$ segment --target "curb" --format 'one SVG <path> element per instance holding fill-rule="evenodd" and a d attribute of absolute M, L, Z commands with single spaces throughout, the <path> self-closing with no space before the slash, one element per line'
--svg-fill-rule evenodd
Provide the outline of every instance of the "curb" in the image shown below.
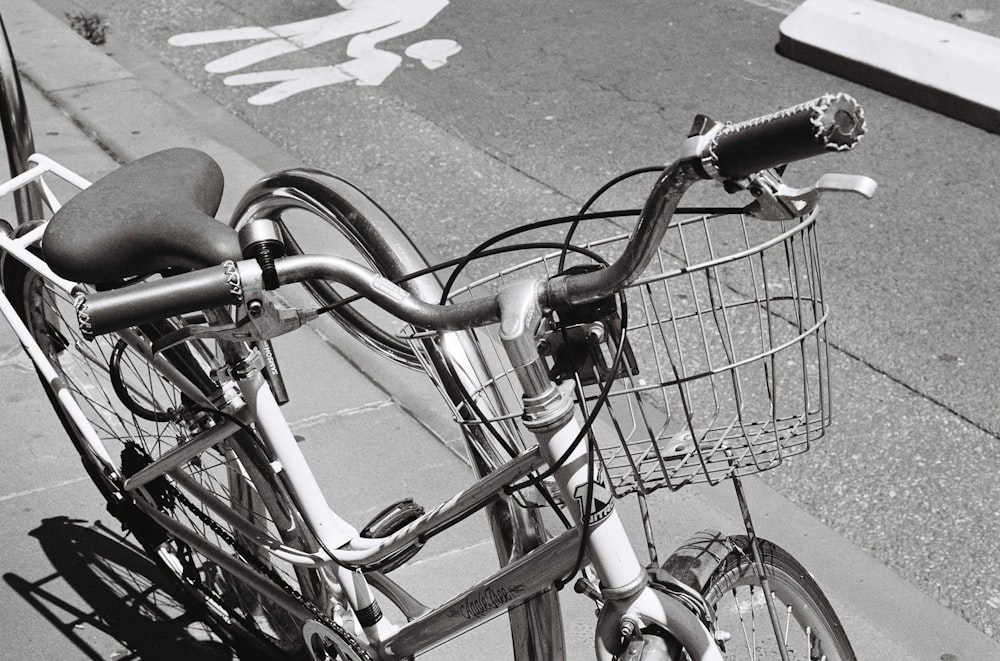
<path fill-rule="evenodd" d="M 238 199 L 238 195 L 261 176 L 264 172 L 238 152 L 192 129 L 189 122 L 178 110 L 150 91 L 131 73 L 74 32 L 48 12 L 31 2 L 3 0 L 0 5 L 5 17 L 21 72 L 39 88 L 105 150 L 121 163 L 131 161 L 170 145 L 198 148 L 208 153 L 220 163 L 229 183 L 222 208 L 227 213 Z"/>
<path fill-rule="evenodd" d="M 1000 39 L 871 0 L 806 0 L 780 24 L 779 53 L 796 61 L 859 83 L 928 109 L 995 133 L 1000 133 L 1000 88 L 990 82 L 996 79 L 996 63 L 1000 55 Z"/>

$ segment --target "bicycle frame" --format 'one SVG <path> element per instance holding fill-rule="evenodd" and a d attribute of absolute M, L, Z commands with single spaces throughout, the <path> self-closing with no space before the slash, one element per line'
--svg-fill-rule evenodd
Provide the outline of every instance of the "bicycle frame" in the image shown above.
<path fill-rule="evenodd" d="M 367 633 L 381 660 L 400 659 L 413 656 L 447 640 L 550 588 L 574 568 L 581 528 L 571 528 L 432 610 L 405 613 L 412 620 L 400 627 L 374 627 Z M 580 428 L 574 420 L 553 433 L 539 435 L 539 445 L 468 487 L 393 535 L 382 539 L 352 538 L 340 548 L 331 548 L 322 542 L 332 538 L 313 527 L 325 548 L 311 553 L 291 549 L 266 536 L 261 545 L 283 560 L 305 566 L 333 566 L 353 608 L 360 609 L 350 568 L 367 569 L 393 553 L 434 536 L 489 504 L 505 487 L 520 482 L 547 463 L 543 452 L 558 456 L 575 437 Z M 722 659 L 710 634 L 692 612 L 678 602 L 656 598 L 645 584 L 645 571 L 640 566 L 616 513 L 611 509 L 590 531 L 589 553 L 600 575 L 619 590 L 611 589 L 596 631 L 598 659 L 611 660 L 610 642 L 620 638 L 621 618 L 628 614 L 644 622 L 657 622 L 676 636 L 695 659 Z M 247 402 L 257 401 L 253 417 L 265 442 L 283 464 L 281 474 L 296 499 L 316 498 L 316 502 L 300 502 L 307 526 L 316 526 L 315 512 L 331 512 L 292 436 L 268 386 L 259 373 L 237 380 Z M 301 604 L 218 549 L 212 549 L 150 504 L 141 506 L 171 532 L 240 577 L 295 612 L 302 612 Z M 586 479 L 585 450 L 579 447 L 556 478 L 579 489 Z M 246 526 L 246 522 L 222 505 L 204 502 L 232 524 Z M 375 584 L 390 591 L 402 589 L 381 576 Z"/>
<path fill-rule="evenodd" d="M 532 281 L 515 285 L 501 297 L 505 345 L 530 394 L 539 400 L 535 420 L 527 424 L 539 443 L 393 534 L 379 539 L 363 538 L 330 507 L 260 370 L 249 361 L 229 369 L 243 397 L 234 405 L 233 416 L 254 423 L 262 443 L 282 467 L 278 474 L 301 511 L 305 523 L 320 546 L 316 549 L 290 548 L 246 520 L 219 499 L 186 480 L 176 469 L 238 431 L 237 423 L 227 422 L 201 433 L 128 478 L 117 475 L 127 492 L 169 473 L 194 497 L 267 552 L 296 566 L 330 568 L 355 611 L 363 608 L 361 592 L 368 589 L 357 570 L 372 570 L 381 559 L 438 534 L 493 502 L 508 487 L 523 481 L 565 453 L 569 454 L 554 475 L 577 524 L 433 609 L 427 609 L 381 573 L 371 573 L 372 583 L 397 603 L 411 604 L 405 613 L 409 622 L 398 626 L 382 621 L 365 629 L 370 647 L 380 660 L 408 658 L 445 641 L 551 588 L 574 569 L 583 529 L 587 528 L 587 554 L 601 580 L 604 602 L 594 635 L 597 659 L 610 661 L 621 639 L 623 623 L 657 624 L 675 636 L 693 658 L 720 661 L 722 657 L 711 635 L 693 611 L 674 599 L 655 596 L 610 498 L 599 511 L 590 511 L 581 501 L 594 489 L 606 489 L 599 475 L 590 476 L 585 444 L 573 444 L 581 427 L 546 375 L 539 374 L 531 320 L 539 321 Z M 232 574 L 306 620 L 313 617 L 309 610 L 273 582 L 181 525 L 141 497 L 135 503 L 161 526 Z M 87 450 L 112 472 L 115 466 L 91 425 L 5 295 L 0 298 L 0 310 L 83 438 Z M 0 235 L 0 249 L 42 276 L 53 286 L 72 296 L 85 288 L 59 277 L 30 249 L 45 233 L 42 225 L 17 238 Z M 50 172 L 82 189 L 90 183 L 43 156 L 33 155 L 27 172 L 0 186 L 1 196 L 37 180 L 50 208 L 57 210 L 60 205 L 40 176 Z M 118 334 L 146 356 L 162 375 L 196 401 L 204 401 L 204 395 L 165 359 L 154 355 L 147 341 L 128 329 Z M 552 655 L 562 659 L 565 651 L 556 644 Z"/>

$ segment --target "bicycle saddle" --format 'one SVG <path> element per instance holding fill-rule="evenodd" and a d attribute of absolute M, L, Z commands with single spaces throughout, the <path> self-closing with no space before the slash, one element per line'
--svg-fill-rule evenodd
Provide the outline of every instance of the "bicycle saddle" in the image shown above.
<path fill-rule="evenodd" d="M 42 254 L 55 273 L 70 280 L 111 286 L 127 278 L 179 268 L 184 270 L 215 265 L 227 260 L 239 260 L 241 255 L 236 231 L 214 218 L 222 198 L 223 176 L 218 164 L 208 155 L 196 149 L 175 148 L 154 153 L 115 170 L 72 198 L 52 217 L 42 242 Z"/>

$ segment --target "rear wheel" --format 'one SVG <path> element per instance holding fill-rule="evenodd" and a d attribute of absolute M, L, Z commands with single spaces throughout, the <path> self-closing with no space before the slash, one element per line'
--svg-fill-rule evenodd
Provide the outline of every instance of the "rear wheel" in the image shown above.
<path fill-rule="evenodd" d="M 35 152 L 32 132 L 18 71 L 5 27 L 0 17 L 0 130 L 3 134 L 7 157 L 9 173 L 12 178 L 28 169 L 28 157 Z M 33 183 L 14 192 L 15 215 L 19 224 L 41 218 L 43 213 L 42 199 L 37 183 Z"/>
<path fill-rule="evenodd" d="M 155 360 L 149 354 L 150 342 L 182 325 L 182 320 L 168 320 L 86 342 L 80 334 L 72 299 L 9 257 L 3 271 L 3 288 L 58 377 L 42 383 L 88 473 L 116 516 L 203 613 L 228 642 L 266 656 L 305 655 L 302 627 L 307 615 L 280 598 L 284 586 L 267 595 L 261 593 L 225 561 L 237 557 L 255 573 L 322 603 L 323 581 L 315 571 L 298 570 L 277 560 L 249 541 L 244 528 L 221 518 L 205 502 L 206 495 L 273 537 L 309 549 L 285 493 L 269 471 L 260 469 L 268 462 L 247 428 L 234 425 L 215 410 L 213 401 L 220 399 L 220 388 L 210 375 L 217 362 L 210 345 L 194 342 L 166 351 Z M 223 429 L 222 434 L 191 460 L 127 493 L 122 483 L 157 459 L 211 429 Z M 96 451 L 70 413 L 75 403 L 98 439 Z"/>
<path fill-rule="evenodd" d="M 276 172 L 249 189 L 234 214 L 234 224 L 237 229 L 256 218 L 266 218 L 279 222 L 287 254 L 319 254 L 339 256 L 362 264 L 394 280 L 428 266 L 427 260 L 384 210 L 357 188 L 332 175 L 309 168 Z M 410 343 L 399 334 L 400 322 L 370 302 L 363 299 L 335 308 L 328 313 L 345 330 L 369 348 L 393 361 L 411 368 L 420 369 L 420 364 Z M 335 283 L 317 280 L 302 283 L 312 297 L 323 306 L 335 305 L 353 296 L 354 292 Z M 440 291 L 434 275 L 402 283 L 405 288 L 426 296 Z"/>
<path fill-rule="evenodd" d="M 442 292 L 441 282 L 433 274 L 412 278 L 405 277 L 428 267 L 430 262 L 381 207 L 353 185 L 333 175 L 313 169 L 293 169 L 274 173 L 261 181 L 245 195 L 233 216 L 237 230 L 258 217 L 279 221 L 289 254 L 311 253 L 341 256 L 367 266 L 425 301 L 438 303 Z M 563 634 L 561 614 L 556 591 L 550 590 L 509 612 L 515 659 L 561 659 Z M 330 313 L 337 323 L 372 350 L 406 367 L 419 369 L 423 367 L 411 342 L 401 337 L 399 320 L 364 300 L 339 307 Z M 539 511 L 522 507 L 513 499 L 503 498 L 489 508 L 489 519 L 501 564 L 506 564 L 545 541 L 546 537 Z M 460 364 L 478 373 L 489 373 L 482 363 L 474 334 L 453 333 L 447 349 L 430 338 L 424 341 L 421 348 L 436 381 L 453 402 L 462 402 L 461 388 L 448 364 Z M 485 432 L 475 437 L 466 429 L 466 439 L 477 476 L 487 475 L 510 456 Z M 326 281 L 306 284 L 309 294 L 321 305 L 332 305 L 354 294 Z"/>

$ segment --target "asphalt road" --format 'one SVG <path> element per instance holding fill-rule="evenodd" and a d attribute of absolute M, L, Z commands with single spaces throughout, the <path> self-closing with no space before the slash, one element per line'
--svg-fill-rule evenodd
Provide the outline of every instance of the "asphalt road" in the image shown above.
<path fill-rule="evenodd" d="M 330 2 L 86 0 L 80 8 L 112 17 L 108 53 L 121 59 L 161 63 L 170 76 L 148 64 L 149 76 L 165 85 L 176 74 L 308 164 L 338 172 L 363 186 L 423 244 L 442 257 L 458 254 L 497 229 L 572 210 L 607 178 L 626 169 L 671 160 L 695 113 L 737 121 L 835 90 L 859 97 L 867 111 L 870 133 L 856 152 L 799 164 L 788 171 L 790 183 L 808 183 L 825 171 L 857 172 L 878 179 L 881 189 L 870 203 L 847 197 L 827 200 L 822 231 L 825 291 L 834 311 L 836 425 L 828 442 L 766 478 L 784 493 L 990 635 L 1000 639 L 1000 567 L 992 541 L 1000 525 L 997 437 L 1000 432 L 1000 410 L 995 392 L 1000 314 L 1000 271 L 995 256 L 1000 239 L 994 208 L 999 137 L 782 58 L 774 52 L 780 20 L 798 3 L 776 0 L 669 3 L 580 0 L 499 3 L 473 0 L 442 6 L 425 27 L 387 40 L 381 47 L 402 59 L 380 84 L 355 85 L 356 73 L 333 66 L 346 60 L 346 37 L 213 74 L 204 67 L 261 40 L 171 46 L 170 37 L 234 26 L 280 26 L 334 14 L 340 7 Z M 247 101 L 270 88 L 261 71 L 300 72 L 308 68 L 330 83 L 263 106 Z M 978 13 L 974 24 L 939 3 L 896 3 L 993 33 L 1000 18 Z M 419 41 L 454 51 L 443 66 L 431 69 L 404 52 Z M 71 8 L 70 0 L 45 0 L 57 15 Z"/>

